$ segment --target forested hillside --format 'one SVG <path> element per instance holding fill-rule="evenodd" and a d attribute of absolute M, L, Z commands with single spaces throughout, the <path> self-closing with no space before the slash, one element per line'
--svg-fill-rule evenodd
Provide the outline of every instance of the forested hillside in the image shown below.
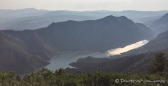
<path fill-rule="evenodd" d="M 168 72 L 167 74 L 168 69 L 167 65 L 168 59 L 166 56 L 165 58 L 163 53 L 159 53 L 157 54 L 152 66 L 149 69 L 149 74 L 137 73 L 122 73 L 106 72 L 102 72 L 99 70 L 94 71 L 96 72 L 88 73 L 80 73 L 70 74 L 66 72 L 62 69 L 57 70 L 54 72 L 44 68 L 43 69 L 36 72 L 34 72 L 29 75 L 27 75 L 22 78 L 20 76 L 16 76 L 14 72 L 6 72 L 4 71 L 0 72 L 0 85 L 6 86 L 7 85 L 13 86 L 11 85 L 17 86 L 21 85 L 28 86 L 44 86 L 48 85 L 61 86 L 143 86 L 167 86 L 168 84 Z M 162 64 L 160 65 L 157 64 Z"/>
<path fill-rule="evenodd" d="M 105 58 L 103 59 L 101 63 L 98 61 L 96 61 L 100 59 L 98 58 L 94 58 L 94 61 L 90 61 L 90 59 L 86 58 L 80 59 L 75 62 L 71 63 L 70 65 L 75 67 L 79 70 L 76 71 L 84 71 L 87 72 L 94 71 L 98 69 L 101 69 L 103 71 L 122 72 L 145 72 L 149 71 L 147 69 L 153 64 L 151 64 L 154 59 L 156 53 L 157 54 L 159 52 L 164 52 L 166 56 L 168 53 L 168 47 L 166 46 L 168 43 L 168 31 L 163 33 L 162 33 L 158 35 L 155 39 L 151 40 L 150 42 L 145 45 L 141 47 L 127 52 L 120 55 L 115 56 L 111 56 L 111 59 Z M 69 71 L 72 72 L 73 72 L 77 70 L 75 68 L 73 71 L 73 69 Z M 86 60 L 88 61 L 85 61 Z M 87 64 L 89 65 L 86 65 Z"/>
<path fill-rule="evenodd" d="M 1 43 L 0 50 L 0 71 L 6 70 L 7 71 L 15 71 L 15 72 L 20 74 L 21 73 L 26 73 L 36 70 L 38 68 L 43 67 L 43 66 L 48 64 L 48 62 L 44 60 L 39 56 L 31 54 L 32 53 L 27 52 L 27 46 L 23 41 L 19 39 L 4 33 L 0 31 L 0 45 Z"/>
<path fill-rule="evenodd" d="M 122 47 L 127 46 L 125 45 L 131 44 L 140 40 L 144 40 L 145 39 L 149 40 L 153 38 L 154 34 L 150 29 L 146 27 L 142 24 L 137 24 L 127 18 L 123 16 L 121 17 L 108 16 L 101 19 L 95 20 L 82 21 L 80 22 L 70 20 L 70 21 L 55 23 L 50 24 L 48 27 L 32 31 L 32 33 L 27 35 L 26 36 L 29 42 L 30 40 L 32 44 L 38 44 L 31 40 L 31 38 L 37 38 L 39 42 L 40 43 L 44 43 L 49 48 L 61 51 L 83 51 L 87 50 L 94 51 L 104 51 L 115 48 Z M 25 35 L 26 31 L 3 31 L 5 32 L 16 37 L 21 37 Z M 30 31 L 27 32 L 28 34 Z M 25 40 L 25 38 L 22 39 Z"/>
<path fill-rule="evenodd" d="M 119 17 L 115 17 L 111 15 L 97 20 L 91 20 L 83 21 L 79 22 L 70 20 L 68 21 L 50 24 L 49 26 L 44 28 L 40 28 L 36 30 L 27 30 L 19 31 L 7 30 L 1 31 L 5 34 L 9 34 L 8 35 L 4 35 L 4 37 L 8 36 L 13 38 L 7 39 L 1 39 L 2 44 L 6 44 L 2 46 L 1 51 L 2 55 L 6 52 L 3 50 L 8 50 L 13 52 L 7 52 L 6 56 L 1 56 L 2 60 L 3 59 L 11 58 L 7 60 L 9 60 L 14 59 L 16 63 L 12 62 L 8 63 L 3 63 L 1 70 L 15 71 L 18 73 L 23 73 L 32 71 L 37 69 L 46 65 L 51 58 L 55 55 L 60 52 L 69 51 L 104 51 L 115 48 L 121 47 L 138 41 L 141 40 L 147 39 L 148 40 L 152 39 L 154 37 L 154 33 L 148 28 L 142 24 L 137 24 L 130 20 L 124 16 Z M 26 57 L 32 58 L 33 61 L 26 60 L 24 64 L 20 65 L 22 67 L 16 68 L 16 67 L 23 62 L 20 58 L 28 58 Z M 25 69 L 25 65 L 32 65 L 26 70 L 21 72 L 21 69 Z M 9 56 L 13 56 L 19 59 L 12 58 Z M 6 49 L 4 46 L 8 47 L 10 49 Z M 16 43 L 15 44 L 15 39 L 17 39 Z M 31 62 L 35 62 L 36 63 L 31 63 Z M 10 66 L 13 66 L 12 69 Z M 21 56 L 17 56 L 20 55 L 21 53 Z M 4 42 L 2 41 L 5 40 Z M 17 53 L 12 53 L 15 52 Z M 35 65 L 37 66 L 32 66 Z"/>

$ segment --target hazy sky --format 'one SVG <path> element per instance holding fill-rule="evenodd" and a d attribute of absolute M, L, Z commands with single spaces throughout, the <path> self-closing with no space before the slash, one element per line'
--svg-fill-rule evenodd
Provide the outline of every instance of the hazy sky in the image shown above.
<path fill-rule="evenodd" d="M 125 10 L 159 10 L 168 10 L 168 0 L 0 0 L 0 9 L 15 9 L 32 8 L 40 9 L 55 10 L 73 10 L 77 11 L 96 10 L 115 10 L 113 11 L 120 10 L 118 11 Z"/>

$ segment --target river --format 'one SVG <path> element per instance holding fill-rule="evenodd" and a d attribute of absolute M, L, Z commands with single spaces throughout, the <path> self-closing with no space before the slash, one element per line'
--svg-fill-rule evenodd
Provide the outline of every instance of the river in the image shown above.
<path fill-rule="evenodd" d="M 52 71 L 54 71 L 60 68 L 65 68 L 69 67 L 71 68 L 71 66 L 69 66 L 69 64 L 76 61 L 77 59 L 82 58 L 89 56 L 91 56 L 97 58 L 102 58 L 107 57 L 111 55 L 116 55 L 126 52 L 130 50 L 135 49 L 144 45 L 149 42 L 146 40 L 141 40 L 143 41 L 139 41 L 135 43 L 128 45 L 122 48 L 118 48 L 109 50 L 106 52 L 100 52 L 86 51 L 82 51 L 74 52 L 70 51 L 68 52 L 64 52 L 60 53 L 55 56 L 50 60 L 50 64 L 44 67 Z"/>
<path fill-rule="evenodd" d="M 52 71 L 56 71 L 54 70 L 61 68 L 65 68 L 70 67 L 71 69 L 71 66 L 69 66 L 69 63 L 75 62 L 77 59 L 82 58 L 89 56 L 97 57 L 98 58 L 102 58 L 107 57 L 107 54 L 102 52 L 98 52 L 88 51 L 84 51 L 72 52 L 68 51 L 70 52 L 66 52 L 60 53 L 55 56 L 50 60 L 50 64 L 44 67 Z"/>

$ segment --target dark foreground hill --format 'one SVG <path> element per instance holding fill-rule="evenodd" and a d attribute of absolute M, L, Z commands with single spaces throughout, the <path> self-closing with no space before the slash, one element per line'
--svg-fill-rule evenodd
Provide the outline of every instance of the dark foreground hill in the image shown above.
<path fill-rule="evenodd" d="M 36 56 L 40 59 L 47 61 L 51 59 L 54 55 L 60 52 L 67 51 L 104 51 L 115 48 L 122 47 L 127 46 L 125 45 L 131 44 L 140 40 L 144 40 L 145 39 L 149 40 L 153 38 L 154 36 L 153 32 L 148 28 L 142 24 L 137 24 L 127 18 L 123 16 L 120 17 L 108 16 L 101 19 L 96 20 L 80 21 L 82 22 L 72 21 L 70 20 L 65 22 L 53 23 L 48 26 L 48 27 L 35 30 L 31 30 L 17 31 L 8 30 L 2 31 L 12 37 L 21 40 L 17 43 L 24 43 L 22 44 L 27 47 L 18 52 L 28 52 L 23 54 L 33 59 L 34 60 Z M 21 68 L 28 64 L 31 65 L 35 65 L 32 63 L 25 62 L 25 64 L 19 64 L 20 68 Z M 13 42 L 9 42 L 16 46 L 13 51 L 19 51 L 15 49 L 19 49 L 21 48 L 15 45 L 22 45 L 18 44 L 14 44 Z M 18 58 L 25 57 L 23 56 L 17 56 L 18 59 L 15 59 L 18 63 L 22 60 Z M 31 66 L 31 68 L 39 68 L 39 66 L 35 67 L 36 66 Z M 2 66 L 2 70 L 3 68 L 5 71 L 6 66 Z M 18 66 L 18 65 L 14 63 L 13 66 Z M 3 63 L 7 65 L 11 63 Z M 9 67 L 9 71 L 13 69 Z M 3 46 L 5 46 L 4 44 L 1 49 L 4 49 Z M 40 60 L 35 60 L 40 62 L 42 61 Z M 7 59 L 10 56 L 6 56 Z M 8 50 L 12 50 L 14 48 L 10 49 Z M 5 45 L 8 46 L 9 47 L 10 45 Z M 4 58 L 3 56 L 0 58 Z M 9 55 L 11 54 L 6 54 Z"/>

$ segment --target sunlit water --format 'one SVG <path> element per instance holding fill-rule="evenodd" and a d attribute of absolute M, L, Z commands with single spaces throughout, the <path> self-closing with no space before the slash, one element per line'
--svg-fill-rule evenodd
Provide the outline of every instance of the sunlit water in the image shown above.
<path fill-rule="evenodd" d="M 51 63 L 44 67 L 52 71 L 54 71 L 60 68 L 67 68 L 67 67 L 71 68 L 71 66 L 69 64 L 73 62 L 74 62 L 78 61 L 76 60 L 80 58 L 86 58 L 84 57 L 91 56 L 97 58 L 103 58 L 107 57 L 106 58 L 113 55 L 117 55 L 122 53 L 124 52 L 128 52 L 130 50 L 135 49 L 144 45 L 149 42 L 146 40 L 141 40 L 143 41 L 139 41 L 135 43 L 128 45 L 122 48 L 111 49 L 106 51 L 107 52 L 100 52 L 86 51 L 82 51 L 74 52 L 70 51 L 68 52 L 64 52 L 60 53 L 55 56 L 49 61 Z M 32 73 L 27 73 L 25 74 L 20 74 L 21 78 L 22 77 L 25 75 L 30 74 Z M 37 71 L 41 69 L 41 68 L 37 70 L 35 71 Z"/>
<path fill-rule="evenodd" d="M 114 55 L 118 55 L 122 53 L 127 52 L 134 49 L 141 47 L 149 42 L 146 40 L 141 40 L 143 41 L 139 41 L 135 43 L 128 45 L 122 48 L 118 48 L 109 50 L 107 52 L 109 53 L 107 54 L 113 56 Z"/>
<path fill-rule="evenodd" d="M 54 57 L 50 60 L 50 64 L 44 67 L 47 68 L 52 71 L 54 71 L 60 68 L 65 68 L 70 67 L 70 68 L 72 67 L 68 65 L 71 63 L 77 61 L 77 59 L 82 58 L 89 56 L 91 56 L 97 58 L 102 58 L 107 57 L 111 55 L 115 55 L 120 54 L 124 52 L 126 52 L 133 49 L 140 47 L 144 45 L 148 42 L 147 40 L 144 40 L 137 42 L 133 44 L 128 45 L 122 48 L 118 48 L 109 50 L 106 52 L 99 52 L 87 51 L 71 52 L 66 52 L 60 53 Z"/>

